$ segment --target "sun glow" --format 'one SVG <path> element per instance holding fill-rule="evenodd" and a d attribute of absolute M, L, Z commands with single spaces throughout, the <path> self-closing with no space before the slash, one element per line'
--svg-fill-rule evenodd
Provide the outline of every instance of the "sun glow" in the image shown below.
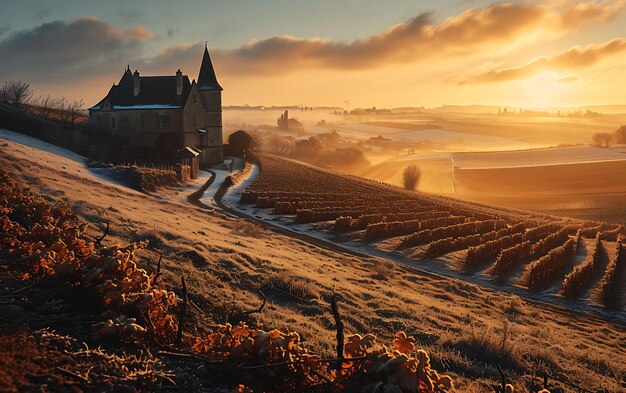
<path fill-rule="evenodd" d="M 558 106 L 562 99 L 569 89 L 568 84 L 566 83 L 560 83 L 558 80 L 566 76 L 558 72 L 546 71 L 524 81 L 521 81 L 522 88 L 526 97 L 532 97 L 532 106 L 537 107 L 541 107 Z"/>

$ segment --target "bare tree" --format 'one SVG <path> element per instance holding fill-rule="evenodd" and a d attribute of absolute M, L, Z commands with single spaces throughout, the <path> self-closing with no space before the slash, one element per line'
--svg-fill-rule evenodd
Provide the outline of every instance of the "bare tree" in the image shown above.
<path fill-rule="evenodd" d="M 404 188 L 408 190 L 415 190 L 419 182 L 421 175 L 421 169 L 415 165 L 410 165 L 405 168 L 403 172 L 403 178 Z"/>
<path fill-rule="evenodd" d="M 82 99 L 79 101 L 73 101 L 72 103 L 68 103 L 66 110 L 68 112 L 69 118 L 70 121 L 72 125 L 76 125 L 76 123 L 77 119 L 81 116 L 84 104 L 84 102 Z"/>
<path fill-rule="evenodd" d="M 5 101 L 13 105 L 20 106 L 28 103 L 33 95 L 33 92 L 28 83 L 18 81 L 16 82 L 5 82 L 0 91 L 0 100 Z"/>
<path fill-rule="evenodd" d="M 605 132 L 602 132 L 594 134 L 592 138 L 595 146 L 600 147 L 604 147 L 608 148 L 613 140 L 613 136 L 611 133 Z"/>
<path fill-rule="evenodd" d="M 33 111 L 39 115 L 48 118 L 50 118 L 53 112 L 58 106 L 58 99 L 54 98 L 49 95 L 44 96 L 42 95 L 33 101 L 32 104 L 34 106 Z"/>
<path fill-rule="evenodd" d="M 622 144 L 626 144 L 626 125 L 621 125 L 614 133 L 614 137 L 615 143 Z"/>
<path fill-rule="evenodd" d="M 272 135 L 269 139 L 269 145 L 274 153 L 279 154 L 285 155 L 291 153 L 294 147 L 294 143 L 287 138 L 279 135 Z"/>
<path fill-rule="evenodd" d="M 67 107 L 68 105 L 68 101 L 63 97 L 62 97 L 57 100 L 56 111 L 56 115 L 58 119 L 59 120 L 65 123 L 69 122 L 69 115 Z"/>
<path fill-rule="evenodd" d="M 257 151 L 261 149 L 262 145 L 262 141 L 260 137 L 260 136 L 256 130 L 253 130 L 249 132 L 250 138 L 251 138 L 249 146 L 247 150 L 250 151 Z"/>

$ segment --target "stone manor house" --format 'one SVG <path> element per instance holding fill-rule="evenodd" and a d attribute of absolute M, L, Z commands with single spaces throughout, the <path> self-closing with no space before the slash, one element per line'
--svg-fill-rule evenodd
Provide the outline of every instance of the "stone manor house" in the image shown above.
<path fill-rule="evenodd" d="M 174 75 L 158 76 L 141 76 L 138 71 L 131 72 L 130 67 L 126 69 L 118 84 L 114 84 L 106 96 L 94 106 L 89 109 L 90 120 L 119 137 L 124 143 L 120 148 L 129 151 L 131 157 L 161 160 L 173 160 L 191 152 L 199 158 L 199 166 L 202 167 L 223 162 L 221 87 L 217 79 L 206 44 L 197 82 L 191 80 L 179 70 Z"/>

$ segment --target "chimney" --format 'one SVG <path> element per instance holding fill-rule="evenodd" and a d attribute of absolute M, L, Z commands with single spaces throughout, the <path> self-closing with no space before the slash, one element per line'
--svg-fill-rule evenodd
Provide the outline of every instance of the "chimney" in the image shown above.
<path fill-rule="evenodd" d="M 180 69 L 178 69 L 178 71 L 176 73 L 176 92 L 177 96 L 180 96 L 182 94 L 183 86 L 183 80 L 182 73 Z"/>
<path fill-rule="evenodd" d="M 139 73 L 136 69 L 133 75 L 134 85 L 134 96 L 138 96 L 140 91 L 140 80 Z"/>

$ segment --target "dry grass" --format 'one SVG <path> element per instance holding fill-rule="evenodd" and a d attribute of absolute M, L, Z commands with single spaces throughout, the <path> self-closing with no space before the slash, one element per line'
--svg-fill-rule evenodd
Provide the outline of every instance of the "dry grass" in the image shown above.
<path fill-rule="evenodd" d="M 64 336 L 48 330 L 39 330 L 31 333 L 23 331 L 0 335 L 0 392 L 37 391 L 42 388 L 47 391 L 82 391 L 86 390 L 107 391 L 112 389 L 130 391 L 153 391 L 165 379 L 171 380 L 172 374 L 166 372 L 163 362 L 147 353 L 136 354 L 128 353 L 117 354 L 108 352 L 100 348 L 90 349 L 88 345 L 68 336 Z"/>
<path fill-rule="evenodd" d="M 395 271 L 395 264 L 390 261 L 381 259 L 372 264 L 372 273 L 373 271 L 372 278 L 380 280 L 388 280 Z"/>
<path fill-rule="evenodd" d="M 489 364 L 499 364 L 507 368 L 517 370 L 523 369 L 524 367 L 517 345 L 510 340 L 511 330 L 511 324 L 507 319 L 503 319 L 501 324 L 498 328 L 491 326 L 485 326 L 477 328 L 474 321 L 470 319 L 469 326 L 460 336 L 447 337 L 443 339 L 444 345 L 449 345 L 457 349 L 466 356 L 471 359 L 479 360 Z"/>
<path fill-rule="evenodd" d="M 311 281 L 299 276 L 288 270 L 282 270 L 276 274 L 275 273 L 269 281 L 269 285 L 272 287 L 277 288 L 302 300 L 311 300 L 320 298 L 320 293 Z"/>
<path fill-rule="evenodd" d="M 499 377 L 492 363 L 507 359 L 514 367 L 506 372 L 521 392 L 527 389 L 520 381 L 530 373 L 530 355 L 543 360 L 551 371 L 576 381 L 584 381 L 589 390 L 604 388 L 614 391 L 623 391 L 626 374 L 626 330 L 623 326 L 586 315 L 576 314 L 519 300 L 512 300 L 510 295 L 451 279 L 428 276 L 398 267 L 383 280 L 372 279 L 372 260 L 314 246 L 278 233 L 262 236 L 252 223 L 242 231 L 253 236 L 239 237 L 232 232 L 241 221 L 223 215 L 156 199 L 146 195 L 115 187 L 89 176 L 82 165 L 56 159 L 50 154 L 17 148 L 11 143 L 0 156 L 0 164 L 37 191 L 80 208 L 80 214 L 87 219 L 109 220 L 115 225 L 105 244 L 126 243 L 142 231 L 155 238 L 171 239 L 158 246 L 164 257 L 162 286 L 178 290 L 181 276 L 186 277 L 191 299 L 202 311 L 201 318 L 207 324 L 218 322 L 232 310 L 249 310 L 259 307 L 258 289 L 270 280 L 307 297 L 324 299 L 334 288 L 342 297 L 339 305 L 346 327 L 346 334 L 373 332 L 384 342 L 392 340 L 391 334 L 398 330 L 406 330 L 417 337 L 440 336 L 439 340 L 419 342 L 421 347 L 427 345 L 432 358 L 445 365 L 441 370 L 453 375 L 460 391 L 486 391 Z M 324 355 L 334 354 L 334 324 L 326 304 L 319 300 L 321 312 L 308 314 L 298 302 L 268 294 L 268 303 L 263 313 L 254 315 L 263 326 L 288 331 L 297 330 L 308 348 Z M 191 247 L 198 251 L 207 263 L 194 264 L 180 252 Z M 509 317 L 509 332 L 503 341 L 503 319 Z M 472 337 L 467 316 L 470 311 L 475 329 Z M 20 171 L 13 166 L 13 162 L 21 162 Z M 594 354 L 593 360 L 583 361 L 590 353 Z M 92 237 L 97 237 L 101 231 L 93 229 Z M 116 210 L 102 209 L 114 205 Z"/>
<path fill-rule="evenodd" d="M 232 225 L 231 234 L 244 237 L 255 237 L 259 236 L 260 232 L 259 227 L 247 221 L 243 220 L 239 220 Z"/>

